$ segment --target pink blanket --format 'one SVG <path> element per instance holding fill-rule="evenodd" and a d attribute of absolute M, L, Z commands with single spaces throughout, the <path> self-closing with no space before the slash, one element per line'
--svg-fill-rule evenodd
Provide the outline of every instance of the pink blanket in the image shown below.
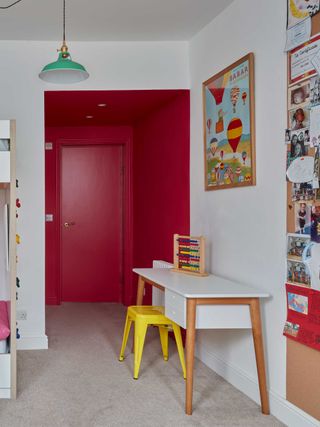
<path fill-rule="evenodd" d="M 7 308 L 8 302 L 4 301 L 0 301 L 0 340 L 6 339 L 10 334 L 10 329 L 8 315 L 8 310 Z"/>

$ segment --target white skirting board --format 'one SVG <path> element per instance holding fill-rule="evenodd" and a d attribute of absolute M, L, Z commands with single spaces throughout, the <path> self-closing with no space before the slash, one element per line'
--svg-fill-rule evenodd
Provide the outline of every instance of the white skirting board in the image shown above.
<path fill-rule="evenodd" d="M 216 356 L 214 353 L 208 351 L 203 344 L 198 343 L 196 347 L 196 357 L 223 378 L 260 405 L 260 398 L 258 384 L 257 380 L 254 379 L 241 370 Z M 289 402 L 287 400 L 271 390 L 269 390 L 270 410 L 272 415 L 288 426 L 293 427 L 320 427 L 320 422 L 315 419 Z"/>
<path fill-rule="evenodd" d="M 36 337 L 21 337 L 21 338 L 17 340 L 17 349 L 20 350 L 37 350 L 48 349 L 48 338 L 45 334 L 44 336 Z"/>

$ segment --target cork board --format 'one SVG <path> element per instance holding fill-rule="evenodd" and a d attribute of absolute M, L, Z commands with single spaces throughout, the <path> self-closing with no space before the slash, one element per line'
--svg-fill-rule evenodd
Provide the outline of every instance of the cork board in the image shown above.
<path fill-rule="evenodd" d="M 320 352 L 289 339 L 287 339 L 287 400 L 320 421 L 320 395 L 319 391 L 320 377 L 320 371 L 319 367 L 320 359 Z"/>
<path fill-rule="evenodd" d="M 287 392 L 286 394 L 287 400 L 320 421 L 320 395 L 318 391 L 320 382 L 320 352 L 311 348 L 289 339 L 287 339 L 287 382 L 286 380 Z M 287 232 L 292 233 L 295 227 L 294 220 L 294 213 L 293 204 L 291 200 L 291 184 L 288 182 L 287 193 Z M 320 12 L 312 18 L 312 37 L 320 32 Z M 313 151 L 309 150 L 309 155 L 313 155 Z M 289 82 L 289 74 L 288 79 Z"/>

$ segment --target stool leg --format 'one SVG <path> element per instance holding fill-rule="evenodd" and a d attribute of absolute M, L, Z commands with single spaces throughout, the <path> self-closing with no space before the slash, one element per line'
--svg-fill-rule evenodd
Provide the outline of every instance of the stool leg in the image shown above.
<path fill-rule="evenodd" d="M 167 361 L 168 359 L 168 328 L 165 326 L 159 325 L 158 328 L 159 328 L 159 332 L 162 350 L 164 360 Z"/>
<path fill-rule="evenodd" d="M 130 319 L 128 314 L 127 313 L 126 319 L 123 336 L 122 344 L 119 357 L 119 361 L 123 361 L 124 359 L 124 352 L 126 347 L 129 334 L 132 322 L 132 319 Z"/>
<path fill-rule="evenodd" d="M 138 379 L 139 372 L 141 361 L 143 350 L 146 333 L 148 325 L 143 321 L 136 319 L 135 323 L 134 340 L 134 379 Z"/>
<path fill-rule="evenodd" d="M 178 351 L 179 356 L 181 365 L 182 366 L 183 376 L 185 380 L 186 378 L 186 367 L 185 362 L 184 351 L 182 341 L 181 332 L 180 328 L 177 324 L 173 323 L 172 325 L 174 333 Z"/>

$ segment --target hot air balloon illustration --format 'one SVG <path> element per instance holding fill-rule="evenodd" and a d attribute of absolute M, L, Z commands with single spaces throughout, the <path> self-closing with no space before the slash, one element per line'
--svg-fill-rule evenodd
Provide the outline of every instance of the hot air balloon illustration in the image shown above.
<path fill-rule="evenodd" d="M 243 105 L 245 105 L 246 97 L 247 99 L 247 93 L 244 91 L 242 94 Z"/>
<path fill-rule="evenodd" d="M 233 107 L 233 113 L 236 113 L 236 105 L 238 101 L 239 97 L 240 91 L 239 87 L 234 87 L 231 89 L 230 96 L 231 103 Z"/>
<path fill-rule="evenodd" d="M 218 147 L 218 140 L 216 138 L 212 138 L 210 142 L 210 151 L 213 157 L 214 157 L 216 151 Z"/>
<path fill-rule="evenodd" d="M 238 118 L 233 118 L 228 125 L 227 134 L 228 141 L 234 153 L 237 151 L 237 148 L 241 138 L 242 134 L 242 123 L 240 119 Z"/>
<path fill-rule="evenodd" d="M 223 98 L 226 85 L 229 79 L 230 73 L 230 71 L 222 76 L 216 79 L 212 82 L 208 84 L 208 89 L 214 98 L 217 106 L 221 103 Z"/>
<path fill-rule="evenodd" d="M 207 121 L 207 127 L 210 135 L 211 131 L 212 121 L 210 117 Z"/>
<path fill-rule="evenodd" d="M 247 153 L 248 152 L 244 151 L 242 153 L 243 164 L 245 165 L 245 161 L 247 157 Z"/>
<path fill-rule="evenodd" d="M 224 152 L 222 149 L 220 152 L 221 162 L 222 160 L 223 162 Z"/>
<path fill-rule="evenodd" d="M 224 128 L 224 118 L 225 112 L 224 114 L 223 109 L 219 109 L 218 114 L 218 121 L 216 123 L 216 133 L 220 133 L 223 132 Z"/>

